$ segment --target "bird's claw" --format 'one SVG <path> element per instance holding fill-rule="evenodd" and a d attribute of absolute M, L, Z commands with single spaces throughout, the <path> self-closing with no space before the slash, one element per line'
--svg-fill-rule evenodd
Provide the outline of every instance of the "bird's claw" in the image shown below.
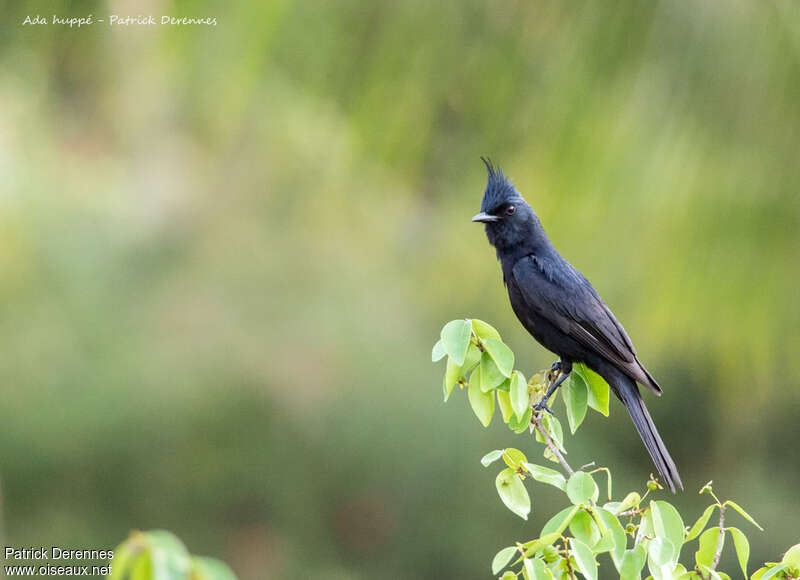
<path fill-rule="evenodd" d="M 552 364 L 551 368 L 547 371 L 546 376 L 548 384 L 553 384 L 561 374 L 563 369 L 562 364 L 560 360 L 559 360 Z"/>
<path fill-rule="evenodd" d="M 554 414 L 548 405 L 550 399 L 558 388 L 569 375 L 571 371 L 571 363 L 564 365 L 560 359 L 552 365 L 547 377 L 549 385 L 541 400 L 534 407 L 535 412 L 547 411 L 552 415 Z"/>

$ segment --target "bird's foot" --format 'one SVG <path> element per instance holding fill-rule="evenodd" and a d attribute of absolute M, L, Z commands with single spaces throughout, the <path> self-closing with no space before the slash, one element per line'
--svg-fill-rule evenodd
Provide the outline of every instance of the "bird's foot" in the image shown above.
<path fill-rule="evenodd" d="M 539 412 L 546 409 L 551 415 L 553 412 L 548 405 L 550 399 L 563 382 L 569 375 L 572 369 L 571 363 L 564 363 L 559 360 L 552 365 L 548 374 L 549 386 L 541 400 L 534 407 L 534 411 Z"/>

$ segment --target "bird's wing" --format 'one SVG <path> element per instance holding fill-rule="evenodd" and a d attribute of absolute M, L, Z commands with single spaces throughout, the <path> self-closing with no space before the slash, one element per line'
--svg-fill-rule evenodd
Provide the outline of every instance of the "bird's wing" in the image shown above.
<path fill-rule="evenodd" d="M 518 260 L 512 270 L 515 281 L 528 305 L 567 334 L 585 346 L 597 352 L 618 366 L 633 378 L 647 384 L 647 379 L 640 368 L 632 342 L 623 328 L 587 280 L 573 267 L 563 259 L 556 264 L 553 260 L 529 255 Z"/>

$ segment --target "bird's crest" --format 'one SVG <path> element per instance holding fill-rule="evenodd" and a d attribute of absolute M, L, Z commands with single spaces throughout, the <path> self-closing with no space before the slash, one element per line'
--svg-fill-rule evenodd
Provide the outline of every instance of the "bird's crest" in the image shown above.
<path fill-rule="evenodd" d="M 513 199 L 519 199 L 521 196 L 514 186 L 511 180 L 506 177 L 499 166 L 494 167 L 490 159 L 485 157 L 480 157 L 487 169 L 488 175 L 488 180 L 481 207 L 481 211 L 488 212 Z"/>

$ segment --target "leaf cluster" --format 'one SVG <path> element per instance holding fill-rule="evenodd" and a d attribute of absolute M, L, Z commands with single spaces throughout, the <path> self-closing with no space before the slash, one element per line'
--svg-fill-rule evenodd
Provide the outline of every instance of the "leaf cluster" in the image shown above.
<path fill-rule="evenodd" d="M 535 373 L 529 382 L 520 370 L 514 370 L 515 355 L 503 341 L 498 331 L 486 322 L 474 318 L 449 321 L 442 329 L 441 334 L 432 351 L 432 360 L 436 362 L 447 357 L 447 363 L 443 384 L 444 401 L 448 400 L 456 386 L 467 389 L 469 402 L 477 418 L 487 428 L 491 423 L 496 407 L 500 408 L 503 420 L 513 432 L 521 433 L 531 428 L 532 405 L 540 400 L 546 389 L 546 380 L 551 377 L 552 371 Z M 585 418 L 589 407 L 608 417 L 609 412 L 609 386 L 601 377 L 581 363 L 573 365 L 572 373 L 560 390 L 565 403 L 570 431 L 574 434 Z M 563 431 L 560 421 L 553 415 L 544 415 L 542 419 L 546 430 L 563 452 Z"/>
<path fill-rule="evenodd" d="M 216 559 L 191 555 L 181 540 L 171 533 L 163 530 L 154 530 L 146 532 L 133 531 L 127 540 L 120 544 L 114 552 L 109 580 L 236 580 L 236 576 L 226 564 Z"/>
<path fill-rule="evenodd" d="M 515 355 L 492 326 L 478 319 L 447 322 L 431 354 L 434 362 L 448 357 L 443 386 L 444 398 L 447 402 L 455 386 L 467 387 L 470 405 L 483 426 L 489 426 L 497 403 L 507 426 L 516 433 L 535 432 L 537 442 L 544 444 L 544 457 L 560 464 L 564 472 L 530 462 L 524 452 L 512 447 L 489 452 L 480 460 L 485 468 L 501 460 L 505 464 L 494 481 L 501 502 L 512 512 L 527 521 L 534 505 L 526 484 L 530 479 L 562 490 L 568 503 L 548 520 L 535 538 L 502 548 L 492 559 L 492 573 L 502 580 L 572 580 L 579 577 L 597 580 L 599 567 L 610 562 L 621 580 L 641 580 L 643 573 L 648 580 L 730 580 L 730 575 L 717 569 L 727 536 L 731 539 L 741 572 L 747 580 L 750 549 L 746 534 L 739 528 L 727 525 L 724 518 L 733 511 L 763 532 L 760 526 L 737 502 L 717 499 L 710 482 L 699 491 L 715 500 L 689 528 L 676 507 L 668 501 L 647 497 L 663 488 L 652 475 L 643 492 L 631 491 L 618 500 L 613 500 L 611 471 L 604 467 L 572 469 L 563 457 L 566 453 L 562 424 L 554 415 L 533 409 L 559 371 L 537 372 L 529 382 L 514 366 Z M 600 376 L 581 364 L 576 364 L 561 391 L 570 430 L 575 435 L 590 407 L 609 416 L 609 386 Z M 800 577 L 800 543 L 788 550 L 781 562 L 767 563 L 752 575 L 750 580 L 793 579 Z M 605 471 L 606 501 L 600 502 L 600 487 L 594 477 Z M 689 566 L 679 562 L 682 554 L 693 557 Z M 715 513 L 720 520 L 717 526 L 707 527 Z"/>

